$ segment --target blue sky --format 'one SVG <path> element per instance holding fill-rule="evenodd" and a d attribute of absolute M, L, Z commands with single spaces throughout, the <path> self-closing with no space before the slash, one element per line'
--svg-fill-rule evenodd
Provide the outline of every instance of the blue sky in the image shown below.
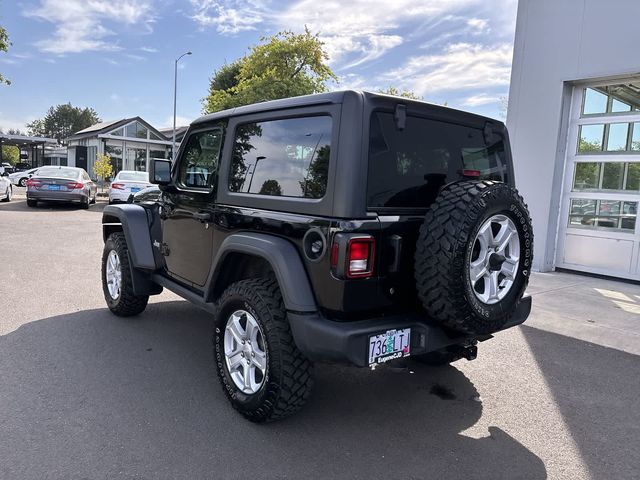
<path fill-rule="evenodd" d="M 508 94 L 517 0 L 353 0 L 349 2 L 309 0 L 272 1 L 255 0 L 0 0 L 0 24 L 6 28 L 13 44 L 8 53 L 0 55 L 0 71 L 14 83 L 8 87 L 0 87 L 0 128 L 24 128 L 25 123 L 42 116 L 51 105 L 70 102 L 74 105 L 94 107 L 104 121 L 138 115 L 158 127 L 170 126 L 172 114 L 173 60 L 188 49 L 194 53 L 180 62 L 178 94 L 178 123 L 185 124 L 201 115 L 201 100 L 206 94 L 210 76 L 216 68 L 243 55 L 261 37 L 286 29 L 301 31 L 305 25 L 320 35 L 330 56 L 330 64 L 342 81 L 331 89 L 344 88 L 377 89 L 391 85 L 412 90 L 427 100 L 499 118 L 501 114 L 500 98 Z"/>

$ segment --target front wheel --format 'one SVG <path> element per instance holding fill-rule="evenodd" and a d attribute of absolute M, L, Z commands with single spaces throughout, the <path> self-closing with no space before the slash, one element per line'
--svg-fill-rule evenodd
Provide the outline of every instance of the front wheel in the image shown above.
<path fill-rule="evenodd" d="M 22 187 L 26 187 L 27 182 L 27 178 L 21 178 L 19 181 L 19 186 Z"/>
<path fill-rule="evenodd" d="M 147 305 L 149 296 L 136 296 L 133 291 L 132 268 L 130 264 L 127 244 L 123 232 L 118 232 L 110 235 L 105 244 L 102 259 L 102 283 L 104 296 L 109 309 L 115 314 L 123 317 L 134 316 L 144 311 Z"/>
<path fill-rule="evenodd" d="M 281 419 L 299 410 L 309 397 L 313 385 L 312 364 L 297 348 L 292 337 L 280 291 L 276 281 L 273 277 L 240 281 L 229 286 L 218 301 L 218 313 L 213 340 L 216 364 L 223 390 L 233 407 L 251 422 L 265 422 Z"/>

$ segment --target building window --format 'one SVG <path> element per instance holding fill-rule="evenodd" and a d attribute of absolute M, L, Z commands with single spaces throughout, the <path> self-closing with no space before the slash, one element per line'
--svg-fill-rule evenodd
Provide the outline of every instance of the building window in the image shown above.
<path fill-rule="evenodd" d="M 610 230 L 614 229 L 619 231 L 632 232 L 635 230 L 638 202 L 611 200 L 587 199 L 572 199 L 570 204 L 569 223 L 569 227 L 602 230 Z"/>
<path fill-rule="evenodd" d="M 573 191 L 624 191 L 630 193 L 635 193 L 640 192 L 640 163 L 630 162 L 577 162 L 575 167 L 573 187 Z"/>
<path fill-rule="evenodd" d="M 631 112 L 640 109 L 640 83 L 628 83 L 605 86 L 584 88 L 584 90 L 581 114 L 584 116 L 593 115 L 601 115 Z"/>
<path fill-rule="evenodd" d="M 104 148 L 105 154 L 111 158 L 113 171 L 113 178 L 119 172 L 123 169 L 123 163 L 122 146 L 118 146 L 107 144 Z"/>
<path fill-rule="evenodd" d="M 613 152 L 633 153 L 640 152 L 640 122 L 633 123 L 608 123 L 584 125 L 579 125 L 579 130 L 577 150 L 578 154 L 608 153 Z"/>
<path fill-rule="evenodd" d="M 151 159 L 156 158 L 161 159 L 165 159 L 167 158 L 167 154 L 166 149 L 161 150 L 155 149 L 150 149 L 149 154 L 149 158 Z"/>
<path fill-rule="evenodd" d="M 229 191 L 236 192 L 277 196 L 299 197 L 315 199 L 320 199 L 325 195 L 329 168 L 332 121 L 330 116 L 313 116 L 245 124 L 238 126 L 236 130 L 231 173 L 229 177 Z"/>
<path fill-rule="evenodd" d="M 126 137 L 148 139 L 148 129 L 143 125 L 139 122 L 136 121 L 126 126 Z"/>

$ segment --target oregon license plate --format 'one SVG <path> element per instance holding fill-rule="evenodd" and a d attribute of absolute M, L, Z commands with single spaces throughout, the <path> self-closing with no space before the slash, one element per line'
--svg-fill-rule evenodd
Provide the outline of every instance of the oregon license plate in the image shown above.
<path fill-rule="evenodd" d="M 138 188 L 132 188 L 130 189 L 131 193 L 136 193 L 140 191 L 142 189 Z"/>
<path fill-rule="evenodd" d="M 410 329 L 389 330 L 382 334 L 373 335 L 369 337 L 369 365 L 380 364 L 398 358 L 404 357 L 410 355 Z"/>
<path fill-rule="evenodd" d="M 60 185 L 48 185 L 48 190 L 59 190 L 61 189 Z"/>

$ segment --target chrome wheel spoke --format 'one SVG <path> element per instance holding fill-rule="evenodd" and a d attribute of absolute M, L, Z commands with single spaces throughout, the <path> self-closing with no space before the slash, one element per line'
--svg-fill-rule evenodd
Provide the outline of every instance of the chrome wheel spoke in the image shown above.
<path fill-rule="evenodd" d="M 481 258 L 471 263 L 470 268 L 470 277 L 472 285 L 475 285 L 476 282 L 486 274 L 486 268 L 485 264 L 486 262 L 484 258 Z"/>
<path fill-rule="evenodd" d="M 514 261 L 507 258 L 503 264 L 500 271 L 504 276 L 510 280 L 514 279 L 517 272 L 518 260 Z"/>
<path fill-rule="evenodd" d="M 265 352 L 254 350 L 254 355 L 251 359 L 253 364 L 258 368 L 264 373 L 266 370 L 266 356 Z"/>

